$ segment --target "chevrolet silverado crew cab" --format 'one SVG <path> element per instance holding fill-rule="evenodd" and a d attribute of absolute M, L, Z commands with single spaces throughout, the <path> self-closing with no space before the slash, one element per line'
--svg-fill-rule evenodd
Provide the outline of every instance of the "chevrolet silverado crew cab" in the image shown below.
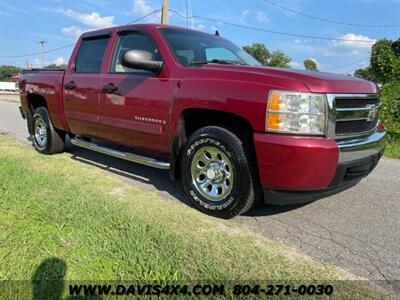
<path fill-rule="evenodd" d="M 184 191 L 195 207 L 210 215 L 226 218 L 245 213 L 262 197 L 266 203 L 284 204 L 310 201 L 351 187 L 373 170 L 383 153 L 385 131 L 378 118 L 380 103 L 377 87 L 373 83 L 345 76 L 324 73 L 265 67 L 233 43 L 220 36 L 179 27 L 151 24 L 138 24 L 99 30 L 83 34 L 77 43 L 65 70 L 36 69 L 24 72 L 20 81 L 22 115 L 27 119 L 28 129 L 37 152 L 49 154 L 62 152 L 67 134 L 72 144 L 152 167 L 168 170 L 172 179 L 181 179 Z"/>

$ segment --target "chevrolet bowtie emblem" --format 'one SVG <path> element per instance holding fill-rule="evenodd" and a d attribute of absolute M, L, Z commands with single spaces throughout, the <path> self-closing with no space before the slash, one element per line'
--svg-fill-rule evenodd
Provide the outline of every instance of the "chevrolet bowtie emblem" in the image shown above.
<path fill-rule="evenodd" d="M 370 122 L 375 120 L 378 114 L 378 106 L 374 105 L 368 105 L 369 110 L 370 109 L 368 113 L 367 120 L 368 121 Z"/>

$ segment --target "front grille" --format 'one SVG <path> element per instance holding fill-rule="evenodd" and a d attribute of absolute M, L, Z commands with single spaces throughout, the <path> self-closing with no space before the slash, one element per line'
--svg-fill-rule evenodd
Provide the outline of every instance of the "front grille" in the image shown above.
<path fill-rule="evenodd" d="M 335 95 L 333 106 L 333 110 L 335 122 L 335 135 L 342 138 L 348 136 L 352 136 L 363 133 L 372 131 L 376 128 L 379 118 L 378 114 L 380 106 L 380 100 L 378 95 L 361 95 Z"/>
<path fill-rule="evenodd" d="M 381 103 L 380 102 L 379 98 L 375 99 L 336 99 L 335 104 L 336 104 L 336 108 L 361 108 L 366 106 L 367 105 L 378 105 Z"/>
<path fill-rule="evenodd" d="M 377 126 L 377 119 L 371 122 L 363 120 L 347 121 L 338 121 L 336 124 L 336 135 L 352 134 L 356 133 L 369 131 L 373 129 Z"/>

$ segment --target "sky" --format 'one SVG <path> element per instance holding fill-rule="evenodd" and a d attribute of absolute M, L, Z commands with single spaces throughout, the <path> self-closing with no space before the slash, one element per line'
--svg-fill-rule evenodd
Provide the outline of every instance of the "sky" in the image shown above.
<path fill-rule="evenodd" d="M 169 0 L 170 8 L 184 15 L 205 17 L 212 20 L 193 18 L 188 21 L 189 27 L 211 33 L 218 29 L 220 35 L 241 46 L 248 45 L 257 42 L 263 43 L 271 50 L 283 50 L 292 60 L 291 67 L 303 69 L 303 60 L 309 58 L 316 61 L 320 70 L 346 74 L 353 73 L 355 69 L 367 66 L 371 47 L 376 40 L 386 38 L 394 40 L 400 38 L 400 0 L 178 0 Z M 162 0 L 0 0 L 0 64 L 9 64 L 25 67 L 28 60 L 36 68 L 40 63 L 39 47 L 37 41 L 45 40 L 45 51 L 73 44 L 81 33 L 95 29 L 125 24 L 161 8 Z M 73 48 L 69 47 L 45 54 L 45 64 L 55 63 L 60 64 L 67 62 Z M 170 24 L 183 26 L 187 26 L 186 19 L 170 12 Z M 160 13 L 156 13 L 140 21 L 140 23 L 160 23 Z M 26 54 L 35 54 L 25 57 L 7 57 Z M 266 31 L 280 32 L 285 34 L 270 33 Z M 261 30 L 253 30 L 249 28 L 256 28 Z"/>

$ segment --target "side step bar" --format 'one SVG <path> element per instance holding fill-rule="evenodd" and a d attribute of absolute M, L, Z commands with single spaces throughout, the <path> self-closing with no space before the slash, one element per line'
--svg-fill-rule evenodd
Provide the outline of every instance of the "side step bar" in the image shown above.
<path fill-rule="evenodd" d="M 104 154 L 122 159 L 144 165 L 156 168 L 166 170 L 170 169 L 170 163 L 158 160 L 148 157 L 142 156 L 128 152 L 124 152 L 113 149 L 95 144 L 78 138 L 72 138 L 71 143 L 76 146 L 77 146 L 98 152 Z"/>

